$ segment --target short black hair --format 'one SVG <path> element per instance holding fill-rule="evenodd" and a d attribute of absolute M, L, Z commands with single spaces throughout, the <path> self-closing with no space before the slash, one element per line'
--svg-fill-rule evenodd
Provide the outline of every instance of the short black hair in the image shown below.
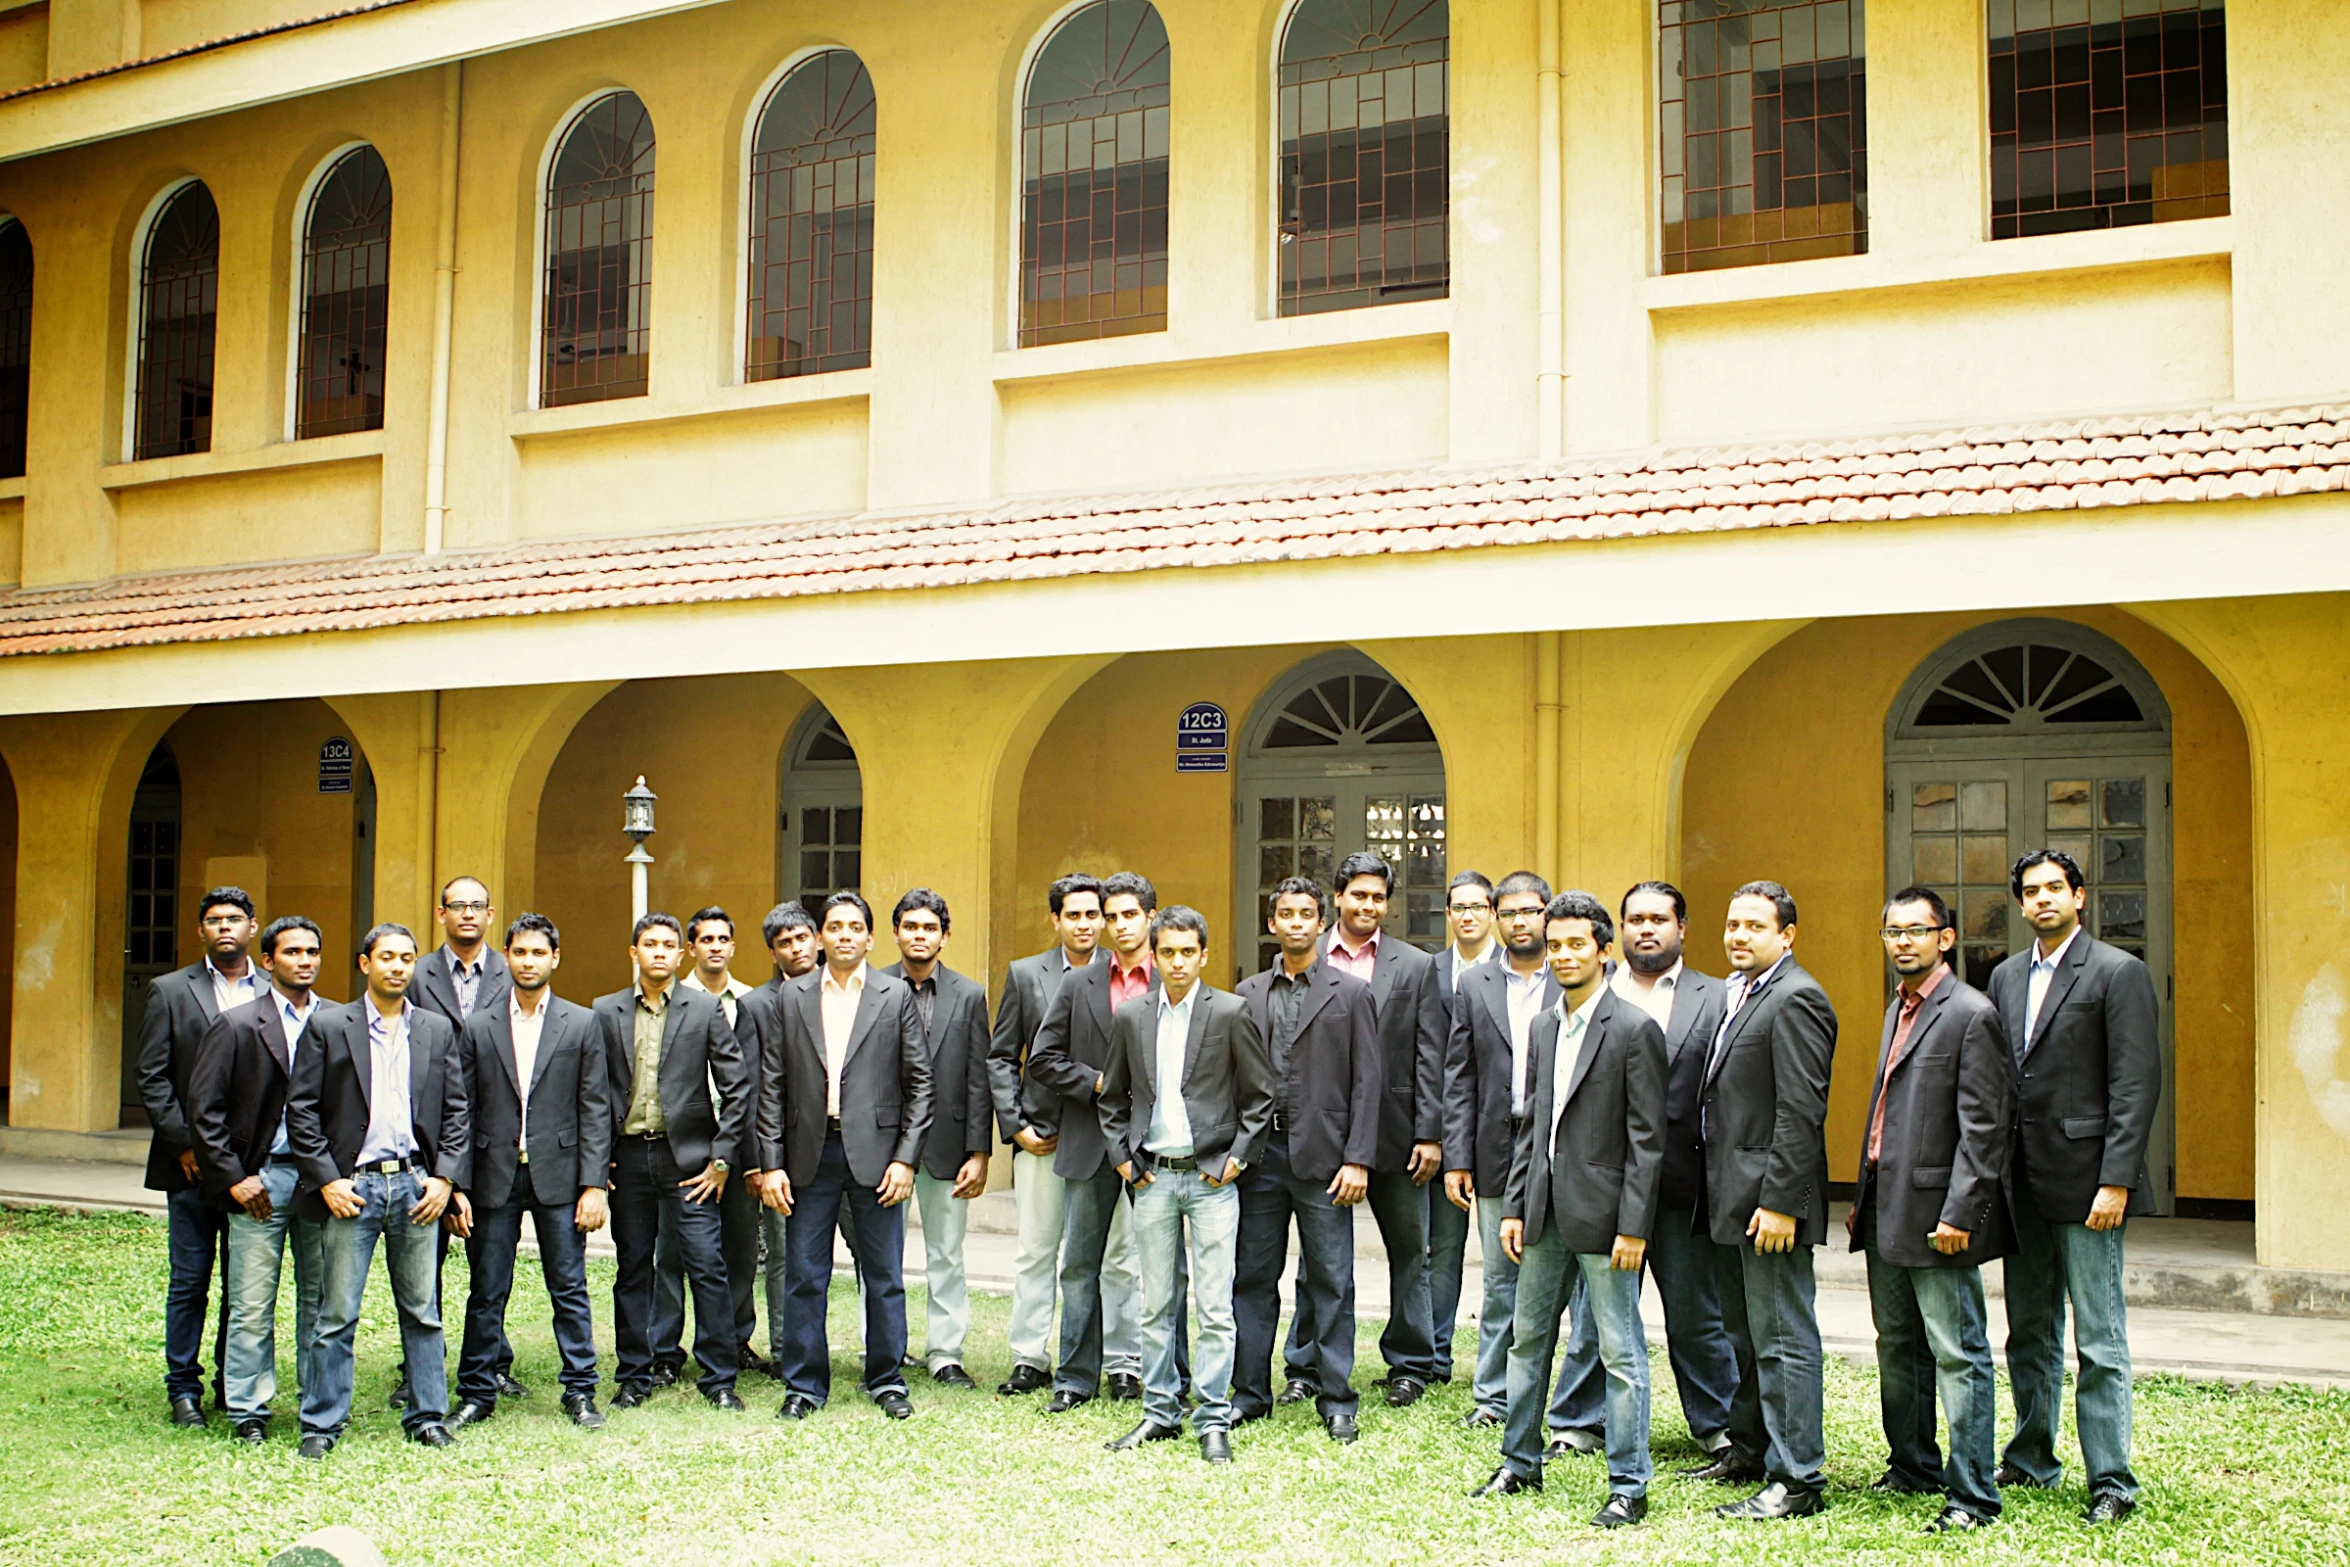
<path fill-rule="evenodd" d="M 1169 930 L 1188 931 L 1197 935 L 1203 951 L 1209 944 L 1208 925 L 1203 915 L 1193 908 L 1182 905 L 1173 905 L 1155 915 L 1150 926 L 1150 942 L 1154 951 L 1162 934 Z"/>
<path fill-rule="evenodd" d="M 485 882 L 478 877 L 467 874 L 462 874 L 452 877 L 443 885 L 437 896 L 437 905 L 446 908 L 450 890 L 459 884 L 469 882 L 481 888 L 486 902 L 490 899 L 490 893 Z"/>
<path fill-rule="evenodd" d="M 762 924 L 764 942 L 770 949 L 785 931 L 800 928 L 817 930 L 817 923 L 798 900 L 787 900 L 777 904 L 765 917 Z"/>
<path fill-rule="evenodd" d="M 825 900 L 818 916 L 819 928 L 828 917 L 830 910 L 836 907 L 851 907 L 857 911 L 869 932 L 875 928 L 871 907 L 863 897 L 853 890 L 843 889 L 831 893 Z"/>
<path fill-rule="evenodd" d="M 1671 900 L 1677 922 L 1687 923 L 1687 904 L 1685 896 L 1677 886 L 1663 880 L 1645 880 L 1635 884 L 1625 892 L 1619 906 L 1619 915 L 1627 912 L 1630 898 L 1635 895 L 1648 894 L 1664 896 Z"/>
<path fill-rule="evenodd" d="M 735 934 L 735 923 L 722 906 L 710 905 L 697 911 L 685 921 L 685 940 L 688 945 L 698 938 L 699 926 L 705 922 L 716 921 L 724 924 L 730 937 Z"/>
<path fill-rule="evenodd" d="M 1559 920 L 1584 920 L 1589 922 L 1596 942 L 1601 948 L 1609 945 L 1615 938 L 1615 922 L 1604 904 L 1591 893 L 1577 889 L 1560 893 L 1547 904 L 1545 910 L 1545 925 Z"/>
<path fill-rule="evenodd" d="M 1447 885 L 1448 901 L 1450 892 L 1464 886 L 1474 886 L 1484 893 L 1490 906 L 1493 900 L 1494 887 L 1492 881 L 1480 872 L 1472 869 L 1462 871 L 1453 876 Z"/>
<path fill-rule="evenodd" d="M 2054 864 L 2061 869 L 2070 888 L 2075 891 L 2085 890 L 2085 877 L 2077 861 L 2066 852 L 2050 848 L 2039 848 L 2026 853 L 2015 862 L 2011 870 L 2010 883 L 2013 896 L 2020 902 L 2023 895 L 2023 878 L 2028 871 L 2041 864 Z"/>
<path fill-rule="evenodd" d="M 1937 929 L 1951 928 L 1951 915 L 1947 903 L 1939 893 L 1930 888 L 1912 885 L 1895 892 L 1888 898 L 1880 918 L 1889 918 L 1892 908 L 1903 904 L 1922 903 L 1929 907 Z"/>
<path fill-rule="evenodd" d="M 276 919 L 263 929 L 258 940 L 258 950 L 263 957 L 274 957 L 277 942 L 288 932 L 299 930 L 308 932 L 323 945 L 323 935 L 319 926 L 305 915 L 286 915 Z"/>
<path fill-rule="evenodd" d="M 1094 895 L 1098 904 L 1102 901 L 1103 885 L 1100 879 L 1084 873 L 1075 873 L 1057 878 L 1048 889 L 1048 905 L 1050 913 L 1057 917 L 1063 912 L 1065 900 L 1073 894 L 1090 893 Z"/>
<path fill-rule="evenodd" d="M 1106 911 L 1107 902 L 1116 897 L 1128 895 L 1136 897 L 1144 913 L 1154 913 L 1158 907 L 1158 896 L 1152 883 L 1140 874 L 1129 871 L 1120 871 L 1105 879 L 1102 884 L 1102 900 Z"/>
<path fill-rule="evenodd" d="M 547 916 L 534 912 L 525 912 L 516 917 L 506 929 L 504 945 L 510 949 L 521 935 L 534 933 L 544 936 L 551 951 L 560 951 L 559 930 Z"/>
<path fill-rule="evenodd" d="M 631 945 L 637 945 L 648 930 L 657 927 L 665 927 L 675 935 L 681 948 L 687 945 L 682 925 L 676 917 L 667 913 L 658 911 L 645 914 L 636 921 L 633 927 Z"/>
<path fill-rule="evenodd" d="M 357 956 L 363 959 L 371 955 L 380 941 L 393 936 L 405 937 L 413 947 L 416 943 L 413 931 L 403 924 L 395 922 L 381 922 L 370 928 L 363 937 L 357 947 Z"/>
<path fill-rule="evenodd" d="M 929 887 L 916 887 L 904 893 L 893 908 L 891 927 L 894 932 L 908 912 L 919 910 L 925 910 L 937 916 L 943 934 L 951 931 L 951 919 L 947 904 L 943 897 Z"/>
<path fill-rule="evenodd" d="M 1318 916 L 1325 924 L 1330 916 L 1328 895 L 1320 884 L 1310 877 L 1292 876 L 1280 881 L 1268 895 L 1266 906 L 1269 916 L 1277 907 L 1282 897 L 1289 895 L 1309 896 L 1314 900 Z"/>
<path fill-rule="evenodd" d="M 1537 894 L 1546 910 L 1553 897 L 1552 890 L 1545 878 L 1530 870 L 1521 870 L 1507 875 L 1493 890 L 1493 900 L 1497 910 L 1499 902 L 1506 897 L 1528 894 Z"/>
<path fill-rule="evenodd" d="M 1777 928 L 1783 930 L 1796 924 L 1798 919 L 1796 902 L 1783 884 L 1768 880 L 1754 880 L 1740 886 L 1732 893 L 1732 902 L 1741 897 L 1755 896 L 1764 898 L 1772 903 L 1777 921 Z"/>
<path fill-rule="evenodd" d="M 222 885 L 208 890 L 200 901 L 198 915 L 200 923 L 216 906 L 229 906 L 240 910 L 247 919 L 255 918 L 255 906 L 249 894 L 239 885 Z"/>
<path fill-rule="evenodd" d="M 1361 851 L 1345 857 L 1338 866 L 1334 881 L 1335 890 L 1342 891 L 1359 876 L 1374 875 L 1383 879 L 1387 893 L 1392 895 L 1395 880 L 1393 868 L 1383 856 L 1371 851 Z"/>

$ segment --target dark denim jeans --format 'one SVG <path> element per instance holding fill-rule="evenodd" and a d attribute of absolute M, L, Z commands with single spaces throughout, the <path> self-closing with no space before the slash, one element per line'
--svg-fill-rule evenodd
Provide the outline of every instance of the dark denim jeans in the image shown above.
<path fill-rule="evenodd" d="M 203 1397 L 205 1382 L 201 1356 L 216 1264 L 220 1266 L 224 1297 L 213 1337 L 213 1402 L 223 1403 L 228 1320 L 226 1303 L 228 1216 L 205 1198 L 199 1189 L 192 1187 L 170 1193 L 166 1200 L 169 1273 L 165 1320 L 166 1397 Z"/>
<path fill-rule="evenodd" d="M 1458 1307 L 1462 1291 L 1467 1236 L 1474 1221 L 1472 1212 L 1458 1207 L 1445 1195 L 1441 1176 L 1420 1188 L 1427 1215 L 1426 1228 L 1432 1345 L 1432 1381 L 1451 1381 Z"/>
<path fill-rule="evenodd" d="M 1407 1377 L 1425 1383 L 1434 1380 L 1436 1355 L 1431 1318 L 1425 1190 L 1403 1172 L 1374 1172 L 1365 1198 L 1379 1231 L 1390 1274 L 1390 1313 L 1378 1343 L 1390 1377 Z M 1303 1333 L 1312 1316 L 1302 1310 L 1293 1313 L 1291 1330 L 1285 1345 L 1285 1367 L 1289 1377 L 1311 1381 L 1312 1371 Z M 1300 1300 L 1311 1287 L 1301 1255 L 1293 1292 Z"/>
<path fill-rule="evenodd" d="M 1519 1267 L 1509 1361 L 1508 1406 L 1502 1451 L 1505 1464 L 1522 1477 L 1539 1479 L 1543 1473 L 1544 1393 L 1560 1331 L 1561 1311 L 1571 1309 L 1592 1320 L 1606 1379 L 1603 1421 L 1606 1435 L 1610 1494 L 1644 1497 L 1654 1469 L 1649 1447 L 1650 1383 L 1645 1332 L 1639 1312 L 1640 1273 L 1611 1269 L 1608 1255 L 1569 1252 L 1554 1226 L 1548 1226 L 1542 1237 L 1524 1252 Z"/>
<path fill-rule="evenodd" d="M 1982 1518 L 1996 1517 L 2001 1509 L 2001 1495 L 1993 1480 L 1997 1417 L 1994 1373 L 1987 1337 L 1985 1295 L 1979 1267 L 1910 1269 L 1882 1261 L 1872 1246 L 1867 1253 L 1868 1279 L 1877 1338 L 1881 1408 L 1893 1477 L 1907 1486 L 1944 1489 L 1950 1503 Z M 1951 1451 L 1947 1466 L 1940 1460 L 1936 1394 L 1949 1420 Z"/>
<path fill-rule="evenodd" d="M 515 1273 L 523 1215 L 530 1215 L 539 1252 L 541 1274 L 548 1292 L 565 1393 L 593 1394 L 598 1386 L 597 1356 L 585 1266 L 585 1238 L 575 1226 L 576 1193 L 562 1202 L 542 1203 L 535 1192 L 528 1164 L 520 1166 L 506 1204 L 496 1209 L 475 1209 L 472 1236 L 466 1243 L 470 1283 L 458 1373 L 458 1396 L 496 1408 L 500 1367 L 512 1365 L 505 1325 Z"/>
<path fill-rule="evenodd" d="M 1729 1434 L 1738 1454 L 1760 1462 L 1768 1478 L 1798 1491 L 1818 1492 L 1823 1486 L 1824 1449 L 1822 1348 L 1816 1313 L 1813 1248 L 1799 1244 L 1788 1253 L 1760 1254 L 1750 1244 L 1716 1247 L 1723 1320 L 1734 1349 L 1739 1379 L 1730 1412 Z"/>
<path fill-rule="evenodd" d="M 845 1216 L 860 1277 L 864 1315 L 863 1389 L 871 1396 L 908 1390 L 902 1367 L 908 1339 L 903 1272 L 904 1206 L 883 1207 L 876 1192 L 851 1177 L 840 1135 L 828 1134 L 814 1178 L 794 1186 L 792 1211 L 786 1222 L 787 1288 L 785 1315 L 777 1347 L 778 1372 L 788 1391 L 823 1404 L 829 1399 L 831 1372 L 826 1314 L 833 1273 L 834 1236 Z"/>
<path fill-rule="evenodd" d="M 2005 1298 L 2009 1329 L 2006 1353 L 2018 1422 L 2003 1457 L 2042 1486 L 2058 1484 L 2064 1469 L 2055 1449 L 2063 1402 L 2065 1313 L 2070 1302 L 2079 1369 L 2075 1397 L 2076 1425 L 2092 1494 L 2111 1494 L 2134 1501 L 2140 1488 L 2131 1467 L 2133 1409 L 2126 1301 L 2123 1284 L 2126 1224 L 2100 1233 L 2080 1224 L 2050 1224 L 2025 1201 L 2016 1202 L 2014 1248 L 2004 1262 Z"/>
<path fill-rule="evenodd" d="M 732 1319 L 732 1306 L 721 1254 L 721 1224 L 717 1202 L 687 1202 L 679 1185 L 686 1177 L 676 1164 L 666 1140 L 621 1136 L 614 1147 L 611 1225 L 618 1264 L 614 1292 L 616 1327 L 615 1382 L 620 1388 L 649 1386 L 655 1365 L 651 1337 L 658 1222 L 664 1208 L 677 1227 L 694 1298 L 696 1325 L 694 1353 L 704 1370 L 698 1384 L 705 1397 L 733 1387 L 738 1369 L 738 1350 Z"/>
<path fill-rule="evenodd" d="M 1232 1402 L 1242 1415 L 1272 1407 L 1272 1360 L 1279 1320 L 1279 1282 L 1287 1259 L 1293 1218 L 1298 1238 L 1302 1282 L 1293 1307 L 1301 1324 L 1292 1364 L 1317 1391 L 1316 1406 L 1324 1417 L 1355 1414 L 1360 1400 L 1351 1386 L 1355 1333 L 1353 1216 L 1330 1197 L 1325 1184 L 1300 1177 L 1291 1170 L 1288 1137 L 1276 1134 L 1238 1181 L 1240 1208 L 1234 1288 L 1234 1312 L 1237 1334 Z"/>
<path fill-rule="evenodd" d="M 738 1339 L 738 1372 L 743 1351 L 751 1350 L 756 1333 L 756 1290 L 761 1268 L 762 1204 L 741 1171 L 731 1175 L 720 1199 L 721 1250 Z M 682 1255 L 674 1222 L 663 1216 L 656 1241 L 652 1339 L 655 1363 L 681 1367 L 684 1361 L 685 1280 Z"/>
<path fill-rule="evenodd" d="M 339 1437 L 348 1422 L 355 1381 L 355 1338 L 366 1281 L 379 1240 L 382 1244 L 399 1323 L 410 1396 L 401 1420 L 408 1432 L 445 1420 L 448 1408 L 445 1342 L 436 1297 L 439 1222 L 425 1224 L 410 1220 L 409 1211 L 423 1196 L 424 1178 L 411 1171 L 391 1175 L 362 1173 L 352 1183 L 364 1207 L 355 1218 L 327 1218 L 321 1235 L 322 1279 L 318 1334 L 309 1363 L 310 1380 L 302 1387 L 301 1423 L 304 1433 Z"/>
<path fill-rule="evenodd" d="M 1718 1293 L 1718 1263 L 1710 1236 L 1693 1230 L 1695 1216 L 1690 1208 L 1659 1208 L 1655 1232 L 1647 1251 L 1647 1268 L 1657 1287 L 1665 1315 L 1668 1353 L 1682 1410 L 1691 1434 L 1701 1447 L 1710 1448 L 1726 1433 L 1738 1378 L 1734 1351 L 1724 1327 Z M 1548 1424 L 1553 1433 L 1573 1429 L 1598 1432 L 1603 1422 L 1604 1377 L 1597 1336 L 1588 1313 L 1571 1307 L 1572 1324 L 1562 1351 Z"/>

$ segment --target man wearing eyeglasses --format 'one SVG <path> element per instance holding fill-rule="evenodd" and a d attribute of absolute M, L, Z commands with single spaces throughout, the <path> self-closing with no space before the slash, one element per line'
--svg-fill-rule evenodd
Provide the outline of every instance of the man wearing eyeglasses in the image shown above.
<path fill-rule="evenodd" d="M 1420 1188 L 1426 1208 L 1427 1254 L 1433 1340 L 1433 1381 L 1444 1384 L 1452 1379 L 1454 1339 L 1463 1278 L 1470 1213 L 1447 1198 L 1443 1181 L 1437 1178 Z M 1501 947 L 1496 937 L 1492 882 L 1473 868 L 1454 875 L 1448 888 L 1446 912 L 1450 942 L 1432 965 L 1437 998 L 1449 1029 L 1454 999 L 1461 978 L 1492 959 Z"/>

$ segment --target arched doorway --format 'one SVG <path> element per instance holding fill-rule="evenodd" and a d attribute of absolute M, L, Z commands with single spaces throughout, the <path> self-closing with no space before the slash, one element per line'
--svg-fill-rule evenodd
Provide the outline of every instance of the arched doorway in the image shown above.
<path fill-rule="evenodd" d="M 1244 728 L 1238 785 L 1236 928 L 1253 934 L 1254 971 L 1271 966 L 1278 951 L 1264 934 L 1269 890 L 1287 875 L 1306 875 L 1330 886 L 1338 863 L 1354 851 L 1377 850 L 1395 867 L 1398 879 L 1386 926 L 1388 933 L 1434 952 L 1445 940 L 1446 819 L 1444 763 L 1435 735 L 1414 697 L 1388 673 L 1359 653 L 1346 650 L 1309 661 L 1275 684 Z"/>
<path fill-rule="evenodd" d="M 1961 970 L 1978 987 L 2000 960 L 2031 940 L 2008 889 L 2008 870 L 2017 856 L 2039 845 L 2063 850 L 2079 863 L 2090 884 L 2085 923 L 2096 936 L 2145 960 L 2163 1001 L 2164 1088 L 2147 1156 L 2159 1212 L 2170 1212 L 2175 1184 L 2173 1093 L 2171 883 L 2171 740 L 2169 708 L 2153 678 L 2118 643 L 2076 624 L 2036 618 L 1985 625 L 1946 645 L 1917 669 L 1889 714 L 1887 733 L 1888 887 L 1919 882 L 1947 897 L 1959 923 Z"/>
<path fill-rule="evenodd" d="M 182 789 L 177 759 L 167 741 L 158 741 L 147 761 L 134 793 L 129 828 L 119 1124 L 132 1129 L 149 1125 L 137 1078 L 137 1054 L 148 984 L 176 968 Z"/>
<path fill-rule="evenodd" d="M 784 748 L 776 882 L 779 898 L 797 898 L 813 914 L 832 891 L 860 889 L 862 849 L 862 784 L 856 752 L 838 722 L 821 703 L 813 704 L 795 727 Z"/>

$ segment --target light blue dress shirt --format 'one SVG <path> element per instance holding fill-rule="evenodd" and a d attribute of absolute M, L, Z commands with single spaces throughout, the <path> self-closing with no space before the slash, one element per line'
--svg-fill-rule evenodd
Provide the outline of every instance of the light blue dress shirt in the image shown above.
<path fill-rule="evenodd" d="M 396 1018 L 384 1019 L 369 992 L 362 1001 L 368 1032 L 372 1082 L 369 1126 L 358 1156 L 361 1166 L 405 1158 L 416 1152 L 410 1097 L 410 1056 L 409 1009 L 404 1005 Z"/>
<path fill-rule="evenodd" d="M 1162 994 L 1157 1013 L 1155 1060 L 1156 1071 L 1153 1113 L 1145 1142 L 1146 1149 L 1157 1156 L 1188 1157 L 1194 1153 L 1192 1130 L 1181 1089 L 1193 1006 L 1199 992 L 1197 985 L 1180 1003 L 1169 1003 Z"/>

